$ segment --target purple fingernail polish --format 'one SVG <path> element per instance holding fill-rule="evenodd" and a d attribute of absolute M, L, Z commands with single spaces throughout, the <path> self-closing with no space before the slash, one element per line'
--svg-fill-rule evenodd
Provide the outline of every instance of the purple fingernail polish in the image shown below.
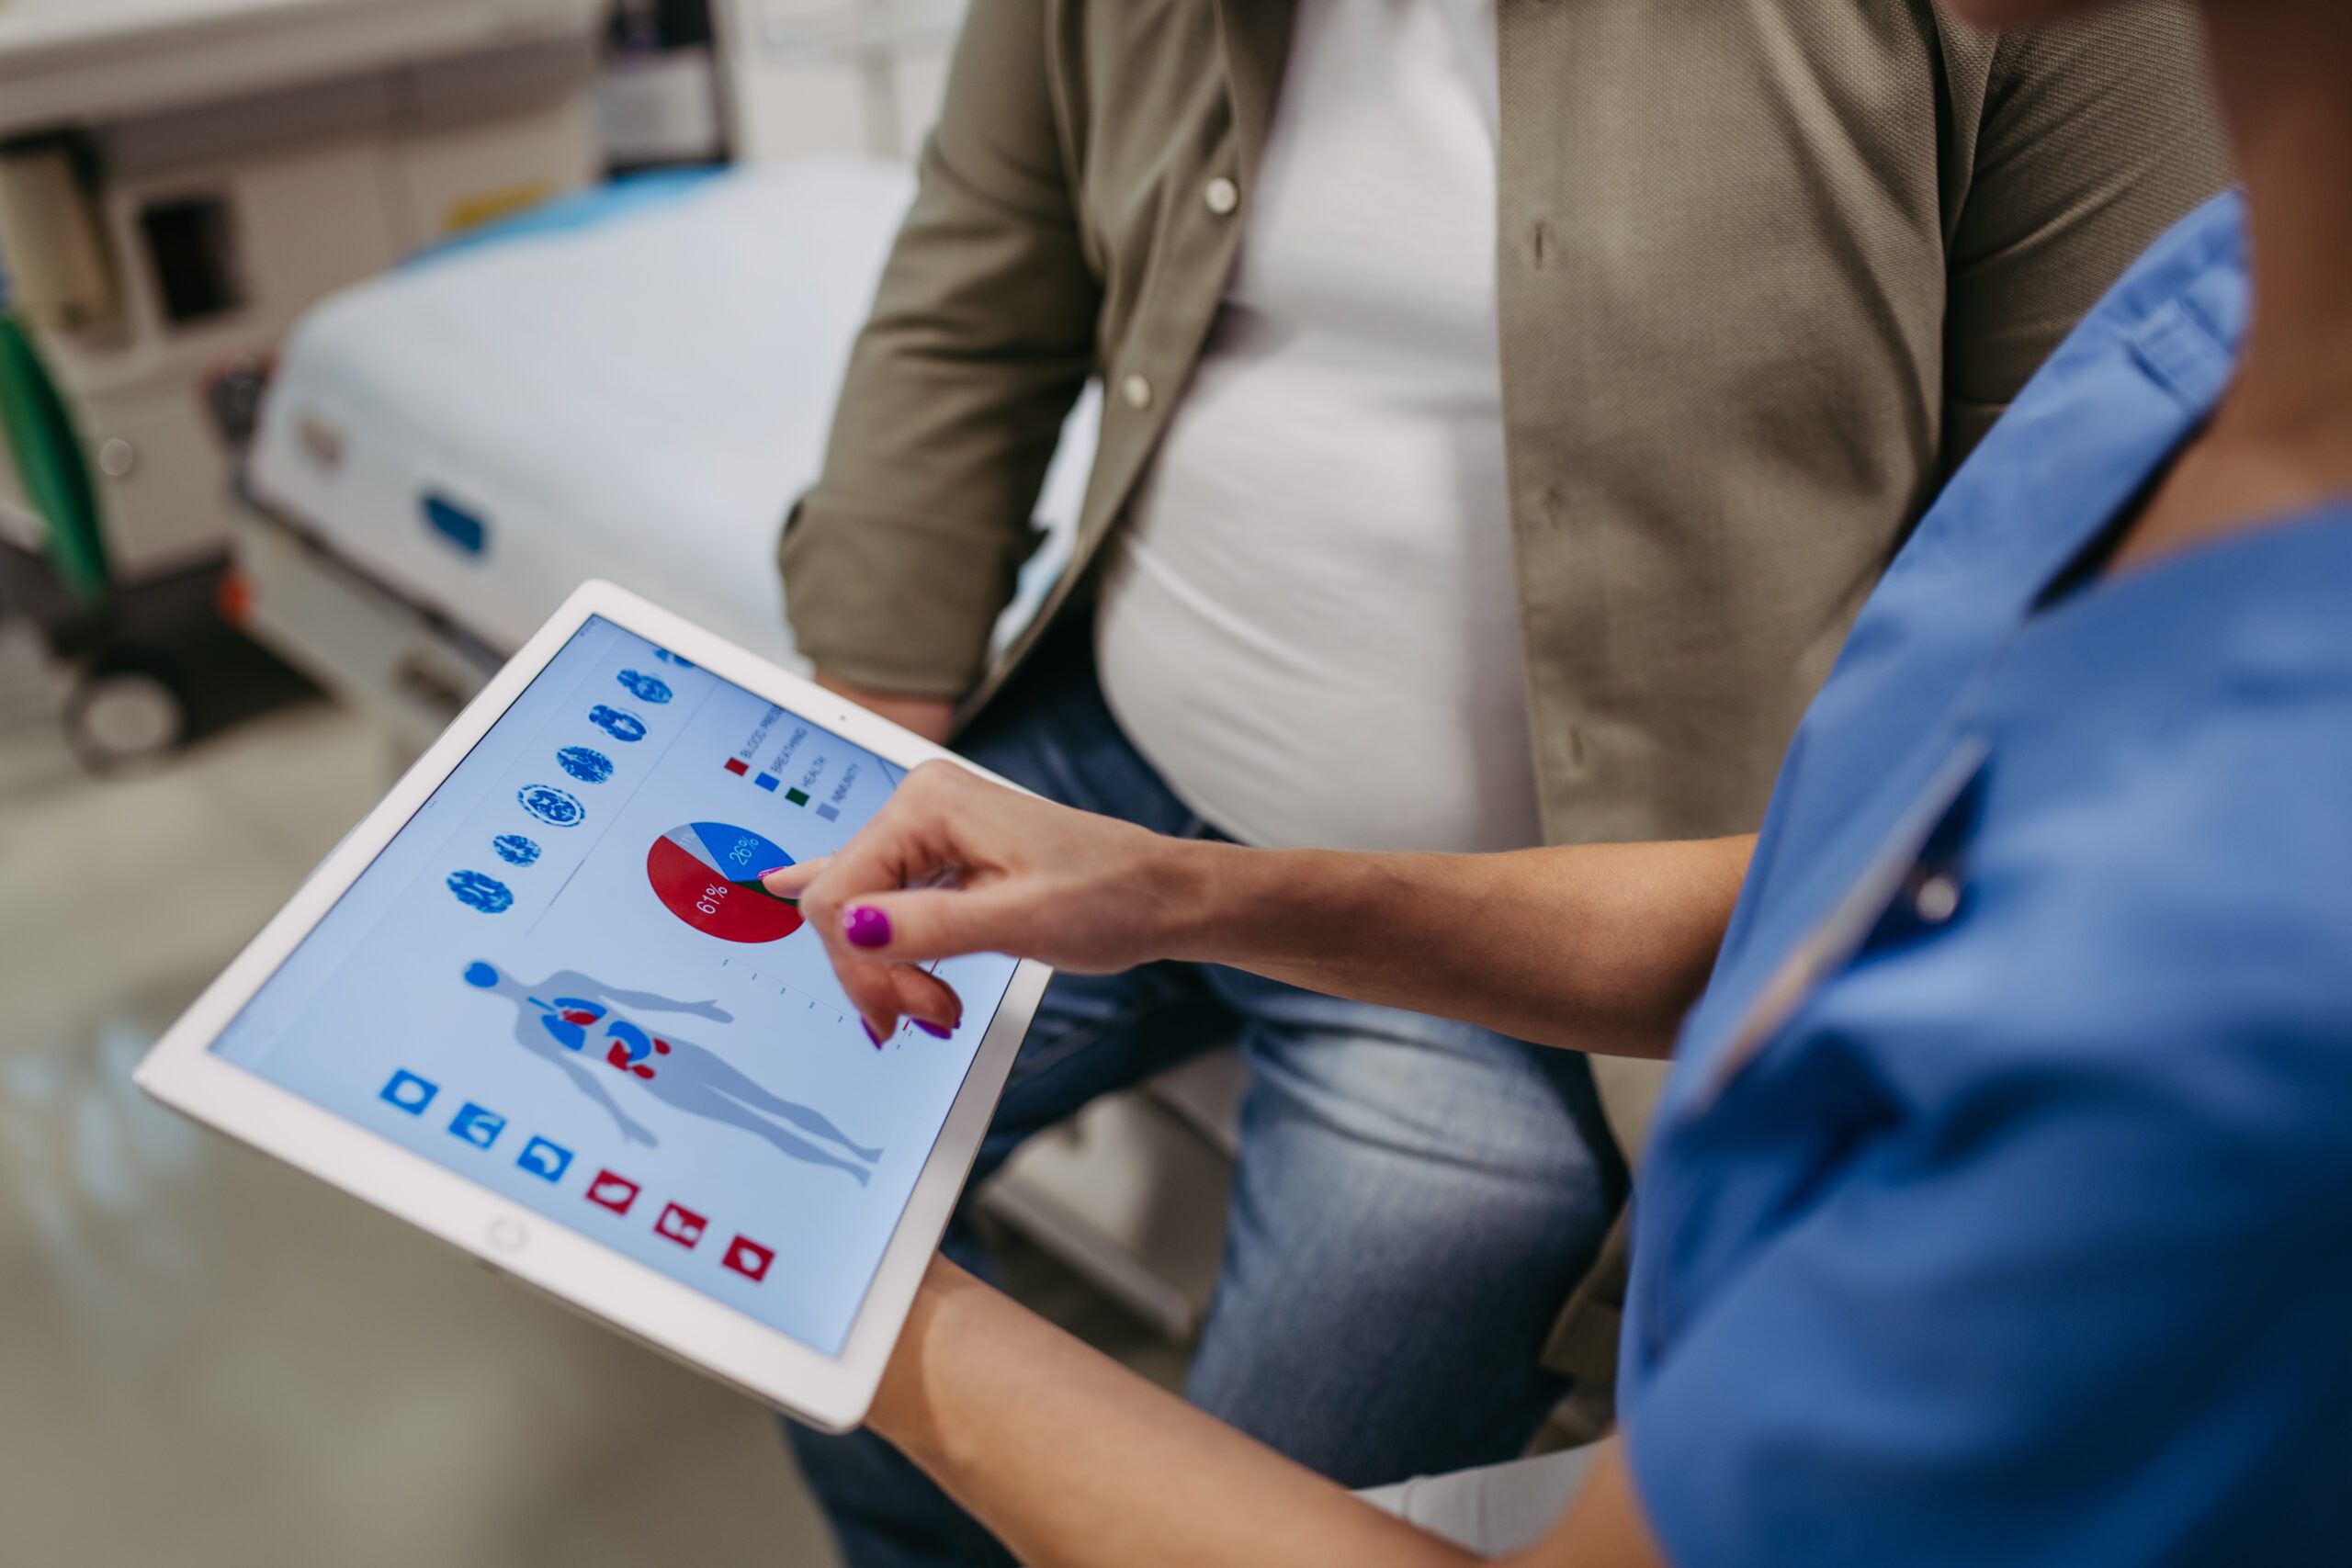
<path fill-rule="evenodd" d="M 845 910 L 843 917 L 843 931 L 846 940 L 852 946 L 870 950 L 888 945 L 892 936 L 890 921 L 884 911 L 869 906 L 856 906 Z"/>
<path fill-rule="evenodd" d="M 955 1031 L 951 1028 L 939 1025 L 927 1021 L 918 1019 L 914 1021 L 918 1028 L 933 1037 L 943 1040 L 950 1038 Z"/>
<path fill-rule="evenodd" d="M 861 1019 L 861 1026 L 876 1047 L 879 1049 L 884 1043 L 884 1037 L 866 1021 Z"/>

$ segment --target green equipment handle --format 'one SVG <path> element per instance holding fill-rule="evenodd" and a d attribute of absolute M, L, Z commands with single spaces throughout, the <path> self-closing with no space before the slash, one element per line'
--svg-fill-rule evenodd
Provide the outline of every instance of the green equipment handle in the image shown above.
<path fill-rule="evenodd" d="M 51 561 L 62 581 L 85 604 L 96 604 L 106 596 L 109 576 L 96 494 L 67 407 L 57 392 L 18 318 L 0 311 L 0 440 L 5 438 L 33 508 L 48 525 Z"/>

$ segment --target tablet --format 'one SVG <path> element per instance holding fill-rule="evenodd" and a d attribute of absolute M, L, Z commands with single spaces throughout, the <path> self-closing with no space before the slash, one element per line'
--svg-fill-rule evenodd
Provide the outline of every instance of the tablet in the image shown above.
<path fill-rule="evenodd" d="M 813 1425 L 842 1431 L 861 1421 L 930 1255 L 936 1247 L 1047 976 L 1042 966 L 984 954 L 938 965 L 967 1004 L 963 1026 L 944 1041 L 908 1026 L 876 1046 L 838 986 L 819 937 L 758 882 L 764 871 L 836 851 L 879 808 L 914 764 L 949 753 L 609 584 L 589 583 L 560 610 L 151 1052 L 137 1081 L 158 1100 L 404 1219 L 616 1327 Z"/>

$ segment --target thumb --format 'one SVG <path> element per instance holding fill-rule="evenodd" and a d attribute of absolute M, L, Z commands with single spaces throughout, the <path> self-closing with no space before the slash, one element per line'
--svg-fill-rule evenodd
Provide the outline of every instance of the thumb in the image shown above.
<path fill-rule="evenodd" d="M 1035 946 L 1037 921 L 1026 917 L 1019 900 L 995 890 L 898 890 L 857 897 L 842 908 L 840 939 L 859 956 L 898 963 L 921 963 L 977 953 L 998 952 L 1031 957 L 1024 945 Z"/>

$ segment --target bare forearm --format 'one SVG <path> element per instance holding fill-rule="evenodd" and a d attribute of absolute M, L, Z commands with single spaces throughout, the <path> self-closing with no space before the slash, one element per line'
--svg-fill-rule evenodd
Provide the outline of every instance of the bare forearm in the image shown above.
<path fill-rule="evenodd" d="M 1378 1510 L 1128 1371 L 944 1262 L 935 1263 L 886 1376 L 868 1421 L 994 1531 L 1031 1568 L 1116 1564 L 1123 1568 L 1343 1562 L 1374 1568 L 1457 1564 L 1472 1558 Z"/>
<path fill-rule="evenodd" d="M 1477 1022 L 1522 1038 L 1602 1054 L 1660 1056 L 1713 966 L 1754 845 L 1753 838 L 1570 847 L 1479 856 L 1260 851 L 1168 838 L 1012 791 L 945 761 L 916 767 L 887 806 L 838 856 L 768 874 L 767 890 L 799 902 L 869 1029 L 887 1036 L 906 1015 L 949 1025 L 961 1001 L 922 965 L 931 960 L 979 952 L 1012 953 L 1076 973 L 1106 974 L 1168 958 L 1223 964 L 1341 996 Z"/>
<path fill-rule="evenodd" d="M 1755 843 L 1749 836 L 1725 840 L 1553 848 L 1495 855 L 1357 854 L 1317 852 L 1265 852 L 1222 845 L 1186 846 L 1171 867 L 1172 956 L 1231 965 L 1331 994 L 1467 1020 L 1532 1041 L 1611 1055 L 1663 1056 L 1681 1017 L 1705 985 Z"/>

